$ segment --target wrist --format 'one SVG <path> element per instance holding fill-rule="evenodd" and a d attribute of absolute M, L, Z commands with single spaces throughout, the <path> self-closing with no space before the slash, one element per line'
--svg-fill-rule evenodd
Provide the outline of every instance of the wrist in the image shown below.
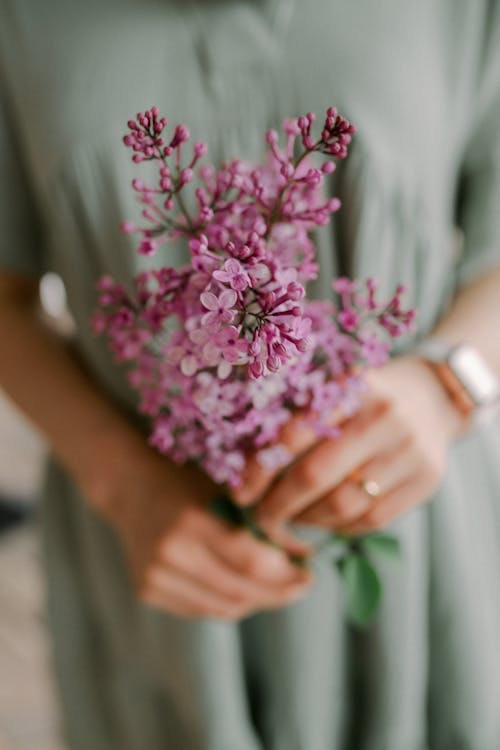
<path fill-rule="evenodd" d="M 440 383 L 448 398 L 462 418 L 463 426 L 461 432 L 465 432 L 488 421 L 497 414 L 500 404 L 500 383 L 497 376 L 479 350 L 466 343 L 451 344 L 444 339 L 432 337 L 421 342 L 416 352 L 424 361 Z"/>
<path fill-rule="evenodd" d="M 430 408 L 434 410 L 440 417 L 439 421 L 449 441 L 452 442 L 466 431 L 469 420 L 467 416 L 460 410 L 455 402 L 451 399 L 447 390 L 437 372 L 427 360 L 418 355 L 412 355 L 413 363 L 416 369 L 415 373 L 419 387 L 425 390 L 428 396 Z"/>
<path fill-rule="evenodd" d="M 108 521 L 114 522 L 120 514 L 121 506 L 126 501 L 126 491 L 130 469 L 139 465 L 151 458 L 152 449 L 148 445 L 145 437 L 133 427 L 124 421 L 124 424 L 109 425 L 91 440 L 91 456 L 87 464 L 83 463 L 79 468 L 77 480 L 87 501 L 96 513 Z"/>

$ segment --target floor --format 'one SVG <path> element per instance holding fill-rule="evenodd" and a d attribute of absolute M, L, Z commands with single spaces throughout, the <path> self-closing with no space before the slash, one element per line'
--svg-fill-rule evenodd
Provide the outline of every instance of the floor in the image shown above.
<path fill-rule="evenodd" d="M 64 745 L 58 737 L 57 703 L 50 666 L 50 651 L 43 611 L 44 590 L 39 561 L 37 535 L 33 521 L 27 521 L 0 535 L 0 750 L 64 750 Z M 44 448 L 42 441 L 8 401 L 0 395 L 0 497 L 6 497 L 30 509 L 40 476 Z"/>

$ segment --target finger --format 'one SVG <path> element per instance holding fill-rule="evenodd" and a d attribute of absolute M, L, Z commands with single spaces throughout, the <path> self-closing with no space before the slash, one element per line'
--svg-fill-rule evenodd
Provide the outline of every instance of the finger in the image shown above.
<path fill-rule="evenodd" d="M 298 538 L 296 535 L 281 522 L 268 522 L 264 521 L 260 526 L 268 536 L 271 539 L 290 555 L 298 556 L 308 558 L 314 551 L 314 546 L 310 543 Z"/>
<path fill-rule="evenodd" d="M 370 508 L 361 518 L 354 522 L 338 528 L 339 532 L 350 535 L 359 535 L 369 533 L 386 527 L 403 512 L 420 503 L 428 500 L 430 495 L 427 482 L 422 479 L 421 474 L 417 473 L 404 482 L 385 496 L 374 502 Z"/>
<path fill-rule="evenodd" d="M 283 467 L 272 470 L 266 469 L 259 460 L 257 452 L 251 454 L 244 471 L 242 484 L 233 490 L 233 497 L 239 505 L 249 505 L 255 503 L 275 478 L 282 471 Z M 293 416 L 282 429 L 276 442 L 284 446 L 290 453 L 290 462 L 317 442 L 318 438 L 316 431 L 308 425 L 304 416 Z"/>
<path fill-rule="evenodd" d="M 388 404 L 384 402 L 377 402 L 364 409 L 344 426 L 342 437 L 334 440 L 326 440 L 319 443 L 272 487 L 259 506 L 258 517 L 264 519 L 284 520 L 292 518 L 303 511 L 332 488 L 340 484 L 359 466 L 367 462 L 378 451 L 393 440 L 394 428 Z"/>
<path fill-rule="evenodd" d="M 311 574 L 292 563 L 286 553 L 256 539 L 246 530 L 229 530 L 222 543 L 217 543 L 215 539 L 210 541 L 210 545 L 215 544 L 215 549 L 211 546 L 212 550 L 227 563 L 245 576 L 252 580 L 269 586 L 278 587 L 300 584 L 308 584 L 311 580 Z"/>
<path fill-rule="evenodd" d="M 381 495 L 385 495 L 397 486 L 401 484 L 418 470 L 418 456 L 412 449 L 411 441 L 405 440 L 393 450 L 380 454 L 353 473 L 360 476 L 360 483 L 355 483 L 348 480 L 327 494 L 298 517 L 293 520 L 297 522 L 326 526 L 333 528 L 353 522 L 369 510 L 374 501 L 362 487 L 362 481 L 374 481 L 379 488 Z"/>
<path fill-rule="evenodd" d="M 167 599 L 162 591 L 157 589 L 151 590 L 149 589 L 140 595 L 140 601 L 144 604 L 176 616 L 181 617 L 200 618 L 208 615 L 201 614 L 198 607 L 185 599 L 171 596 Z"/>
<path fill-rule="evenodd" d="M 166 569 L 158 565 L 149 572 L 147 583 L 141 594 L 141 600 L 182 616 L 228 618 L 237 617 L 242 605 L 236 604 L 228 598 L 208 590 L 188 576 L 171 569 Z"/>
<path fill-rule="evenodd" d="M 345 523 L 356 520 L 368 510 L 373 501 L 358 487 L 348 481 L 343 483 L 333 491 L 329 492 L 318 501 L 294 518 L 295 523 L 320 526 L 335 529 L 342 521 Z"/>
<path fill-rule="evenodd" d="M 173 556 L 171 551 L 166 563 L 178 573 L 188 575 L 190 579 L 202 585 L 205 590 L 219 596 L 223 596 L 236 607 L 247 609 L 256 609 L 265 606 L 278 606 L 296 597 L 302 590 L 303 584 L 294 583 L 280 587 L 267 585 L 250 579 L 237 572 L 207 547 L 196 540 L 189 544 L 183 544 L 182 553 L 177 557 Z"/>

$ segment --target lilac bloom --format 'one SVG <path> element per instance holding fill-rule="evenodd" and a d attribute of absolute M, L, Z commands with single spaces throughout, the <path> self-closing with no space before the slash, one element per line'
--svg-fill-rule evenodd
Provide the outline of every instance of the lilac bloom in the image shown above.
<path fill-rule="evenodd" d="M 341 385 L 335 381 L 326 382 L 320 383 L 318 387 L 314 389 L 313 396 L 311 402 L 311 407 L 313 411 L 319 414 L 330 413 L 338 406 L 341 401 L 343 391 Z"/>
<path fill-rule="evenodd" d="M 328 425 L 328 414 L 339 405 L 345 415 L 357 409 L 363 379 L 352 375 L 385 362 L 392 346 L 388 339 L 409 331 L 415 312 L 402 309 L 401 286 L 386 302 L 377 301 L 375 280 L 368 279 L 362 292 L 358 281 L 341 277 L 332 284 L 340 299 L 337 306 L 305 298 L 305 283 L 318 275 L 313 232 L 337 210 L 339 203 L 335 198 L 326 201 L 319 183 L 335 169 L 330 155 L 343 159 L 354 128 L 331 107 L 317 140 L 313 131 L 314 117 L 311 113 L 285 123 L 284 146 L 278 149 L 276 132 L 268 134 L 269 158 L 261 164 L 232 161 L 217 169 L 211 164 L 195 170 L 193 165 L 207 150 L 201 142 L 188 147 L 189 131 L 182 123 L 166 136 L 167 121 L 155 106 L 131 120 L 124 141 L 135 163 L 150 161 L 159 171 L 154 186 L 138 178 L 132 184 L 143 206 L 144 227 L 128 221 L 122 228 L 126 233 L 139 235 L 139 255 L 151 255 L 169 239 L 189 245 L 188 262 L 179 268 L 165 266 L 148 270 L 145 263 L 135 278 L 131 297 L 126 286 L 107 276 L 99 282 L 99 312 L 92 321 L 96 333 L 105 334 L 117 359 L 130 361 L 129 382 L 136 391 L 140 410 L 150 415 L 153 429 L 151 444 L 177 462 L 196 461 L 215 481 L 238 485 L 248 449 L 258 450 L 264 465 L 273 470 L 290 460 L 285 448 L 278 443 L 280 429 L 298 409 L 313 409 L 316 434 L 330 437 L 338 430 Z M 193 194 L 198 206 L 198 216 L 179 218 L 172 194 L 175 173 L 180 175 L 175 190 Z M 313 164 L 304 150 L 314 149 L 323 163 Z"/>
<path fill-rule="evenodd" d="M 206 414 L 216 413 L 223 417 L 228 417 L 232 415 L 235 409 L 233 400 L 238 390 L 236 384 L 228 383 L 222 384 L 219 379 L 207 373 L 201 373 L 207 377 L 200 379 L 200 387 L 194 391 L 193 396 L 194 401 L 202 412 Z"/>
<path fill-rule="evenodd" d="M 164 417 L 160 417 L 156 420 L 153 432 L 149 439 L 149 443 L 153 446 L 157 447 L 162 453 L 167 453 L 172 447 L 174 442 L 172 426 L 169 421 L 169 420 Z"/>
<path fill-rule="evenodd" d="M 292 455 L 289 449 L 284 445 L 278 443 L 268 448 L 259 450 L 257 454 L 257 459 L 263 468 L 268 471 L 273 471 L 287 465 L 292 460 Z"/>
<path fill-rule="evenodd" d="M 240 333 L 235 326 L 227 326 L 217 333 L 214 338 L 215 345 L 221 350 L 223 359 L 232 364 L 242 363 L 245 359 L 248 349 L 248 341 L 240 337 Z"/>
<path fill-rule="evenodd" d="M 390 350 L 390 346 L 387 342 L 382 340 L 374 334 L 360 335 L 361 346 L 360 351 L 361 355 L 366 361 L 369 366 L 378 367 L 386 363 Z"/>
<path fill-rule="evenodd" d="M 168 350 L 168 360 L 175 364 L 178 364 L 183 375 L 187 376 L 191 376 L 195 374 L 199 368 L 196 347 L 188 341 L 183 344 L 178 346 L 172 347 Z"/>
<path fill-rule="evenodd" d="M 241 263 L 237 260 L 233 258 L 228 258 L 224 264 L 224 270 L 218 270 L 213 272 L 213 276 L 216 280 L 230 285 L 233 290 L 243 291 L 251 285 L 251 280 L 249 275 Z"/>
<path fill-rule="evenodd" d="M 345 330 L 351 332 L 355 331 L 359 325 L 359 314 L 352 309 L 348 309 L 339 312 L 338 317 L 340 323 Z"/>
<path fill-rule="evenodd" d="M 229 323 L 233 320 L 235 312 L 233 308 L 237 300 L 237 296 L 236 291 L 225 289 L 218 297 L 211 292 L 203 292 L 200 296 L 201 303 L 205 309 L 210 311 L 205 313 L 201 319 L 202 325 L 211 328 L 223 325 Z"/>
<path fill-rule="evenodd" d="M 271 271 L 267 265 L 263 263 L 257 263 L 256 265 L 249 267 L 248 272 L 252 285 L 256 286 L 267 283 L 272 277 Z"/>

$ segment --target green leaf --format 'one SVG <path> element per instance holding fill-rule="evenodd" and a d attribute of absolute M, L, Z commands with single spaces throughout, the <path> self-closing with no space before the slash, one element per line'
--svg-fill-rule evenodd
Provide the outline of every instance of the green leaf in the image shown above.
<path fill-rule="evenodd" d="M 337 561 L 337 566 L 344 582 L 346 593 L 346 614 L 351 623 L 360 627 L 367 627 L 372 621 L 378 609 L 382 593 L 382 585 L 376 570 L 367 558 L 359 554 L 348 554 L 341 561 Z"/>
<path fill-rule="evenodd" d="M 350 538 L 347 536 L 335 532 L 331 534 L 330 533 L 329 539 L 330 540 L 328 540 L 330 544 L 345 544 L 349 542 Z"/>
<path fill-rule="evenodd" d="M 347 558 L 344 556 L 335 560 L 334 559 L 334 564 L 340 574 L 342 574 L 345 562 Z"/>
<path fill-rule="evenodd" d="M 370 553 L 378 554 L 379 553 L 391 557 L 396 558 L 400 557 L 401 551 L 400 541 L 392 535 L 380 533 L 381 534 L 373 534 L 362 537 L 360 541 L 364 550 Z"/>

